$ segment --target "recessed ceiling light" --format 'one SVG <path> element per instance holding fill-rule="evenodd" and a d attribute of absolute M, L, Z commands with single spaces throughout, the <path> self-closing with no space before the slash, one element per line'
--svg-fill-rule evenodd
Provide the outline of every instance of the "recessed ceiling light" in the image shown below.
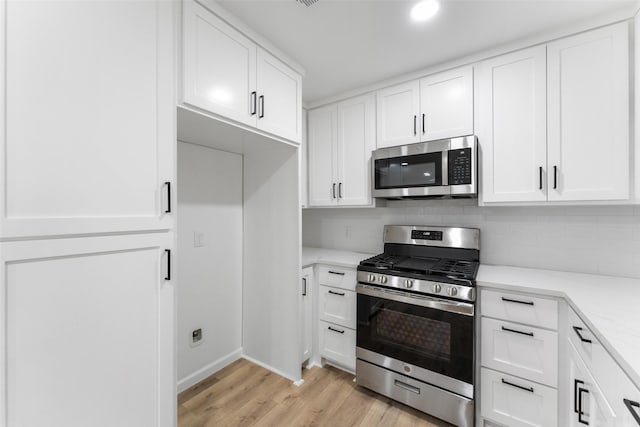
<path fill-rule="evenodd" d="M 439 11 L 440 5 L 438 0 L 422 0 L 413 7 L 410 14 L 412 19 L 417 22 L 422 22 L 427 20 L 431 18 Z"/>

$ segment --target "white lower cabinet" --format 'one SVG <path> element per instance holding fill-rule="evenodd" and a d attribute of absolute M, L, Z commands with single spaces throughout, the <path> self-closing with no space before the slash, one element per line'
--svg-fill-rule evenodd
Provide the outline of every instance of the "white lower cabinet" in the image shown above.
<path fill-rule="evenodd" d="M 342 289 L 324 286 L 320 286 L 320 292 L 319 305 L 320 303 L 319 316 L 320 320 L 335 323 L 355 330 L 356 322 L 356 314 L 355 310 L 356 306 L 356 297 L 355 292 Z"/>
<path fill-rule="evenodd" d="M 10 426 L 63 426 L 68 427 L 101 426 L 175 426 L 174 289 L 169 268 L 172 239 L 169 233 L 0 243 L 0 351 L 0 418 Z"/>
<path fill-rule="evenodd" d="M 346 327 L 322 321 L 320 321 L 319 333 L 320 349 L 321 356 L 329 361 L 334 362 L 351 371 L 355 371 L 355 361 L 356 331 Z"/>
<path fill-rule="evenodd" d="M 312 356 L 313 346 L 313 302 L 312 294 L 313 290 L 313 267 L 307 267 L 302 270 L 301 281 L 302 288 L 300 293 L 301 297 L 301 301 L 299 305 L 300 309 L 300 314 L 299 316 L 301 328 L 300 330 L 302 335 L 300 340 L 302 345 L 301 354 L 301 362 L 308 360 Z"/>
<path fill-rule="evenodd" d="M 557 412 L 557 390 L 537 383 L 486 368 L 481 368 L 481 413 L 482 417 L 510 427 L 529 427 L 533 426 L 546 427 L 554 427 L 558 425 Z"/>

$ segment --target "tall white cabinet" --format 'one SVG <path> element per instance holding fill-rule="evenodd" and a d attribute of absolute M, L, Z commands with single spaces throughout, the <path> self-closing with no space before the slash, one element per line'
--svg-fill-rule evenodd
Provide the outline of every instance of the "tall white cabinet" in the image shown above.
<path fill-rule="evenodd" d="M 0 425 L 95 426 L 131 425 L 170 426 L 175 424 L 174 321 L 174 292 L 171 268 L 175 199 L 175 109 L 174 6 L 169 2 L 11 2 L 4 2 L 0 10 L 0 88 L 3 102 L 0 108 L 0 186 L 5 189 L 0 198 L 0 313 L 0 410 Z"/>
<path fill-rule="evenodd" d="M 308 136 L 309 206 L 365 206 L 372 205 L 371 192 L 371 153 L 375 148 L 375 99 L 373 94 L 368 94 L 324 107 L 308 111 Z"/>
<path fill-rule="evenodd" d="M 602 201 L 629 199 L 629 76 L 628 23 L 623 22 L 489 60 L 480 63 L 477 68 L 478 117 L 477 132 L 482 151 L 482 201 L 486 203 Z"/>

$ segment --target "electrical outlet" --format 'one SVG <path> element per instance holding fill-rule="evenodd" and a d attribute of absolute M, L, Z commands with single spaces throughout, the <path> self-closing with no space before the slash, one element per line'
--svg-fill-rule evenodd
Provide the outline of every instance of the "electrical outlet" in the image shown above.
<path fill-rule="evenodd" d="M 192 330 L 191 337 L 190 345 L 193 347 L 194 346 L 200 345 L 202 343 L 203 337 L 202 328 L 200 328 Z"/>
<path fill-rule="evenodd" d="M 205 245 L 205 234 L 204 232 L 194 231 L 194 247 L 204 247 Z"/>

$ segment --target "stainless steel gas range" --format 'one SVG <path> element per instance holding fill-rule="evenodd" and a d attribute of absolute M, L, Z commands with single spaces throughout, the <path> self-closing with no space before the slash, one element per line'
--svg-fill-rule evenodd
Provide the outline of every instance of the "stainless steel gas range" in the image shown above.
<path fill-rule="evenodd" d="M 479 264 L 479 230 L 470 228 L 389 225 L 384 227 L 384 253 L 362 261 L 357 270 L 357 317 L 356 378 L 357 384 L 370 389 L 458 426 L 474 426 L 474 359 L 475 279 Z"/>

